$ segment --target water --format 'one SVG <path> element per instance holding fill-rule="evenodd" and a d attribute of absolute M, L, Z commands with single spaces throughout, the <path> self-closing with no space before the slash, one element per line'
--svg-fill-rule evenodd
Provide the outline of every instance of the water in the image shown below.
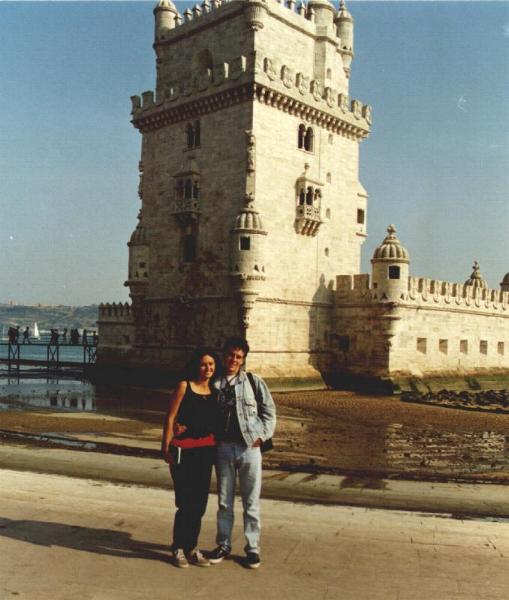
<path fill-rule="evenodd" d="M 19 344 L 20 353 L 19 357 L 23 360 L 36 360 L 47 361 L 47 344 L 41 344 Z M 84 346 L 59 345 L 59 360 L 65 362 L 73 362 L 80 364 L 84 362 Z M 8 359 L 8 345 L 3 343 L 0 347 L 0 358 L 4 359 Z"/>

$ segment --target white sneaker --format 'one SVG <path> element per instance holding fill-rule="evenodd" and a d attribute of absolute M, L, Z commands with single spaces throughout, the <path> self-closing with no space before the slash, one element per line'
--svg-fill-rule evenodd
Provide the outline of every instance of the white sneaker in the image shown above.
<path fill-rule="evenodd" d="M 204 557 L 200 550 L 196 548 L 196 549 L 192 551 L 189 555 L 189 562 L 195 566 L 206 567 L 210 566 L 210 561 Z"/>
<path fill-rule="evenodd" d="M 190 565 L 183 550 L 184 549 L 177 549 L 172 552 L 172 561 L 174 565 L 175 566 L 179 568 L 186 568 Z"/>

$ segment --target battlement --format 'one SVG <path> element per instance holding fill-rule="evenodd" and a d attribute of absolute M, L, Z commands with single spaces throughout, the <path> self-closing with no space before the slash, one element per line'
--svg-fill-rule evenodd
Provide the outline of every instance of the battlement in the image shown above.
<path fill-rule="evenodd" d="M 99 322 L 121 322 L 130 323 L 132 320 L 132 312 L 131 305 L 127 303 L 101 303 L 99 306 Z"/>
<path fill-rule="evenodd" d="M 408 277 L 407 293 L 403 292 L 398 302 L 405 305 L 412 304 L 423 306 L 443 306 L 451 309 L 460 308 L 475 310 L 490 310 L 509 314 L 509 293 L 494 289 L 475 287 L 471 285 L 417 277 Z M 379 298 L 376 289 L 370 286 L 370 279 L 369 274 L 361 274 L 357 275 L 341 275 L 336 277 L 336 298 L 340 304 L 361 301 L 367 303 L 386 302 L 385 298 Z"/>

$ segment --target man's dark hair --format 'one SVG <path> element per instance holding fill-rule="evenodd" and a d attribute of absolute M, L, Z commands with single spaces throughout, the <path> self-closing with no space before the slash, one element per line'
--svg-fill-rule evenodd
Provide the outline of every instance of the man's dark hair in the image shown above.
<path fill-rule="evenodd" d="M 228 338 L 225 342 L 223 346 L 223 353 L 226 354 L 233 349 L 239 349 L 243 351 L 246 357 L 250 349 L 247 340 L 241 337 L 233 336 Z"/>
<path fill-rule="evenodd" d="M 211 349 L 205 348 L 194 350 L 184 370 L 183 376 L 187 380 L 197 380 L 199 376 L 199 369 L 201 361 L 204 356 L 210 356 L 214 359 L 216 368 L 212 380 L 216 379 L 219 375 L 220 362 L 215 352 Z"/>

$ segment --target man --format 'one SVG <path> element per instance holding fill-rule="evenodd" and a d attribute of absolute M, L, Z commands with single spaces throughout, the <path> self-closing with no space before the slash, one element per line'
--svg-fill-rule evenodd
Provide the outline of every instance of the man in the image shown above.
<path fill-rule="evenodd" d="M 231 553 L 236 478 L 238 473 L 243 507 L 246 560 L 245 565 L 249 568 L 258 568 L 260 564 L 260 497 L 262 477 L 262 467 L 261 448 L 262 442 L 271 438 L 274 432 L 276 421 L 275 405 L 267 385 L 261 378 L 253 375 L 254 390 L 247 374 L 241 369 L 249 351 L 247 340 L 233 336 L 226 341 L 223 349 L 224 373 L 222 379 L 215 384 L 219 392 L 219 401 L 222 416 L 218 434 L 217 469 L 219 508 L 217 516 L 217 547 L 210 553 L 209 560 L 212 564 L 219 563 Z"/>

